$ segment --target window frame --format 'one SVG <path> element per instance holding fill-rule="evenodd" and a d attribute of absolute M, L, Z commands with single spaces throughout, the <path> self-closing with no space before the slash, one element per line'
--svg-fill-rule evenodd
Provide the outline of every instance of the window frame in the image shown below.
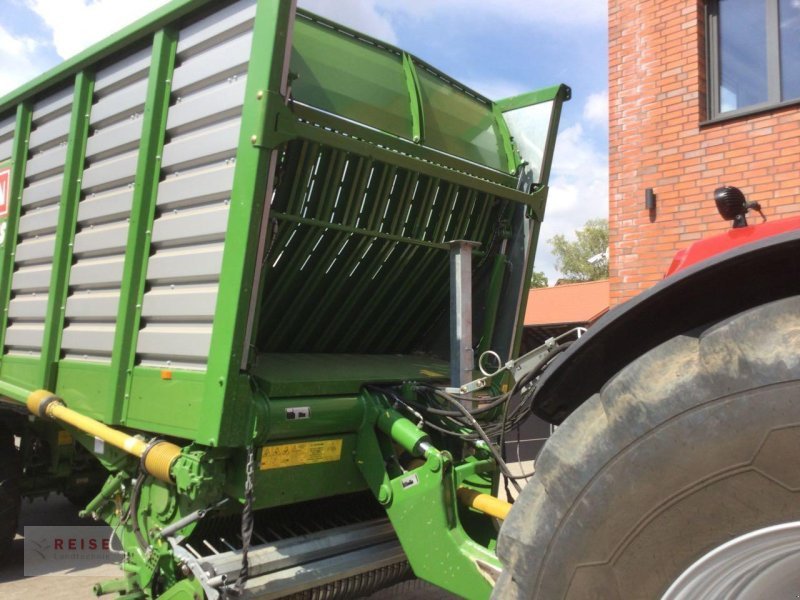
<path fill-rule="evenodd" d="M 781 101 L 781 72 L 779 0 L 761 0 L 765 5 L 767 33 L 766 37 L 767 85 L 767 101 L 724 112 L 720 112 L 720 92 L 721 84 L 720 73 L 719 0 L 708 0 L 705 4 L 706 70 L 707 94 L 706 92 L 708 122 L 715 122 L 758 113 L 800 103 L 800 97 Z"/>

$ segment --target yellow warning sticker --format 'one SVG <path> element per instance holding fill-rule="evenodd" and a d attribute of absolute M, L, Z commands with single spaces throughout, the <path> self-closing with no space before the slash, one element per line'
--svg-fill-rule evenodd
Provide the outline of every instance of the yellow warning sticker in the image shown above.
<path fill-rule="evenodd" d="M 343 439 L 328 440 L 270 446 L 262 447 L 260 466 L 261 470 L 275 469 L 303 465 L 338 461 L 341 457 Z"/>
<path fill-rule="evenodd" d="M 58 445 L 68 445 L 73 443 L 73 439 L 70 433 L 64 430 L 58 430 L 58 436 L 57 441 Z"/>

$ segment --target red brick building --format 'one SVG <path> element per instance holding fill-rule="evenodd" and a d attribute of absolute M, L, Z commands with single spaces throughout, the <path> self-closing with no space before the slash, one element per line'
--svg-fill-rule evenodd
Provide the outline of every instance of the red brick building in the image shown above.
<path fill-rule="evenodd" d="M 661 280 L 675 250 L 697 239 L 731 227 L 717 215 L 712 191 L 722 184 L 741 187 L 748 200 L 760 201 L 769 219 L 800 213 L 800 1 L 796 0 L 609 0 L 610 242 L 611 304 L 618 304 Z M 655 210 L 646 209 L 646 190 L 651 187 L 655 195 Z"/>

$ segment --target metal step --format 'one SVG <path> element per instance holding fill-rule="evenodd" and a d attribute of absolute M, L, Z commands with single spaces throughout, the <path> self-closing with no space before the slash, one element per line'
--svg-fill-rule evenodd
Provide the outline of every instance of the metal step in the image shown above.
<path fill-rule="evenodd" d="M 393 575 L 395 580 L 405 573 L 406 557 L 388 520 L 383 518 L 250 547 L 249 555 L 249 576 L 241 597 L 251 599 L 280 598 L 382 569 L 387 577 Z M 204 557 L 199 562 L 210 580 L 235 582 L 241 567 L 242 555 L 240 549 Z"/>

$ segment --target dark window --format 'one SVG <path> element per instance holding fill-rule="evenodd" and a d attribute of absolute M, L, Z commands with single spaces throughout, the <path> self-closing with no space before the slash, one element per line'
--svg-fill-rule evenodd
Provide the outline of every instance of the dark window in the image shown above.
<path fill-rule="evenodd" d="M 752 111 L 782 103 L 800 99 L 800 0 L 709 0 L 707 17 L 708 64 L 709 69 L 709 117 L 714 118 Z"/>

